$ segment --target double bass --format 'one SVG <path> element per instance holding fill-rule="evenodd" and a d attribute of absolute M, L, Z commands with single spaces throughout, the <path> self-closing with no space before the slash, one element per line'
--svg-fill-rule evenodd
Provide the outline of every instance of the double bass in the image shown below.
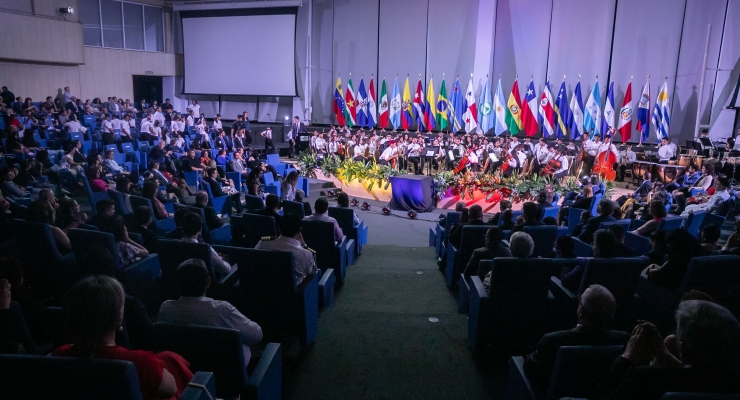
<path fill-rule="evenodd" d="M 469 155 L 472 150 L 473 149 L 468 149 L 463 157 L 462 157 L 453 171 L 454 174 L 457 174 L 464 170 L 467 165 L 469 161 Z"/>
<path fill-rule="evenodd" d="M 617 162 L 617 158 L 611 150 L 611 142 L 606 148 L 606 150 L 598 154 L 597 155 L 592 169 L 592 173 L 603 177 L 604 180 L 612 181 L 616 179 L 616 172 L 613 168 L 613 165 Z"/>
<path fill-rule="evenodd" d="M 556 173 L 558 169 L 562 166 L 562 162 L 560 159 L 561 155 L 558 152 L 557 155 L 552 158 L 542 169 L 541 175 L 552 175 Z"/>

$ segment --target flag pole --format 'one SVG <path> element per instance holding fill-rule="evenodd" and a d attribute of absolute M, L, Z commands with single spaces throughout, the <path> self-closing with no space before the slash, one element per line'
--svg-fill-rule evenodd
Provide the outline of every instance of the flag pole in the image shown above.
<path fill-rule="evenodd" d="M 708 58 L 708 54 L 710 42 L 711 31 L 712 25 L 708 23 L 707 33 L 702 66 L 701 73 L 700 85 L 698 95 L 698 101 L 694 133 L 694 138 L 699 138 L 700 121 L 702 105 L 703 96 L 703 92 L 705 84 L 706 75 Z"/>

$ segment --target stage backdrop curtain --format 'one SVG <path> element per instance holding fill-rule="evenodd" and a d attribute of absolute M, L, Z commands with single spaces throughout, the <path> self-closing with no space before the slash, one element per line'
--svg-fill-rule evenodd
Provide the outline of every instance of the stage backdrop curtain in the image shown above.
<path fill-rule="evenodd" d="M 390 178 L 392 189 L 392 197 L 390 205 L 391 209 L 398 210 L 422 212 L 429 212 L 435 209 L 435 203 L 432 177 L 420 175 L 402 175 Z"/>

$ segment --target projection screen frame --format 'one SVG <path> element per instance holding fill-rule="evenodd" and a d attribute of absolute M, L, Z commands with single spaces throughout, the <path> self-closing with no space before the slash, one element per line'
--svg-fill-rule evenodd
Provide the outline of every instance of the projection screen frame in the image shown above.
<path fill-rule="evenodd" d="M 240 94 L 228 93 L 205 93 L 189 92 L 185 91 L 187 76 L 186 68 L 183 56 L 183 82 L 180 94 L 184 95 L 235 96 L 270 97 L 298 97 L 298 78 L 296 70 L 297 59 L 296 54 L 296 45 L 297 23 L 298 6 L 284 6 L 282 7 L 258 8 L 257 7 L 232 9 L 233 8 L 224 9 L 190 10 L 184 9 L 180 11 L 180 22 L 184 49 L 185 36 L 182 21 L 187 18 L 224 17 L 254 16 L 277 15 L 294 15 L 293 40 L 293 69 L 294 91 L 292 95 L 259 94 L 249 93 Z"/>

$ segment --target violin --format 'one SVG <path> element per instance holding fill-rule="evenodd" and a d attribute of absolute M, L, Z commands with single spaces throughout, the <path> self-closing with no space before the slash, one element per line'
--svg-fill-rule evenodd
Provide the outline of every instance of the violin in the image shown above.
<path fill-rule="evenodd" d="M 460 160 L 454 170 L 454 174 L 457 174 L 464 170 L 467 165 L 469 161 L 469 156 L 472 150 L 473 149 L 468 149 L 465 154 Z"/>

